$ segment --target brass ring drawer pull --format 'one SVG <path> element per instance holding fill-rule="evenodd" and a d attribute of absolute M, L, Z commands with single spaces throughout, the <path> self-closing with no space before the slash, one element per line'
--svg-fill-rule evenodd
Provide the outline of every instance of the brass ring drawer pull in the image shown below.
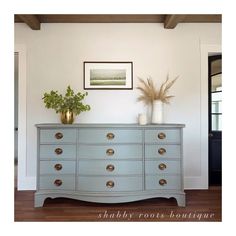
<path fill-rule="evenodd" d="M 106 152 L 107 155 L 110 156 L 114 155 L 114 151 L 115 152 L 113 149 L 107 149 Z"/>
<path fill-rule="evenodd" d="M 159 147 L 158 152 L 160 155 L 164 155 L 166 153 L 166 149 L 164 148 L 160 148 Z"/>
<path fill-rule="evenodd" d="M 54 166 L 55 170 L 60 171 L 62 169 L 62 165 L 60 164 L 55 164 Z"/>
<path fill-rule="evenodd" d="M 58 179 L 57 178 L 54 182 L 54 186 L 55 185 L 58 187 L 62 185 L 62 180 Z"/>
<path fill-rule="evenodd" d="M 109 188 L 113 188 L 115 184 L 114 183 L 114 182 L 110 180 L 111 181 L 107 181 L 106 184 L 106 186 Z"/>
<path fill-rule="evenodd" d="M 111 140 L 115 138 L 115 135 L 112 133 L 107 133 L 106 137 L 107 137 L 108 140 Z"/>
<path fill-rule="evenodd" d="M 62 139 L 63 138 L 63 134 L 59 132 L 55 134 L 55 138 L 58 139 Z"/>
<path fill-rule="evenodd" d="M 159 182 L 160 185 L 163 186 L 167 184 L 167 181 L 164 179 L 160 179 Z"/>
<path fill-rule="evenodd" d="M 161 170 L 163 170 L 167 168 L 167 167 L 164 163 L 160 163 L 162 164 L 159 164 L 158 168 Z"/>
<path fill-rule="evenodd" d="M 114 165 L 110 164 L 106 166 L 106 170 L 110 172 L 114 171 L 115 168 Z"/>
<path fill-rule="evenodd" d="M 63 153 L 63 150 L 60 148 L 56 148 L 55 151 L 56 154 L 59 155 Z"/>
<path fill-rule="evenodd" d="M 165 139 L 166 138 L 166 134 L 161 132 L 162 133 L 158 133 L 158 138 L 161 139 Z"/>

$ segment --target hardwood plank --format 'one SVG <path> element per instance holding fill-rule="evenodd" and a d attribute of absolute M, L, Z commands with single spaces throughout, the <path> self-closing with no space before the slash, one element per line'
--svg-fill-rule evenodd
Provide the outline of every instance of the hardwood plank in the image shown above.
<path fill-rule="evenodd" d="M 187 207 L 178 207 L 176 204 L 176 200 L 172 198 L 171 199 L 157 198 L 127 203 L 110 204 L 92 203 L 64 198 L 50 199 L 46 200 L 43 208 L 34 208 L 34 191 L 19 191 L 15 190 L 15 221 L 101 221 L 164 221 L 221 221 L 221 187 L 218 187 L 207 190 L 186 190 L 186 197 Z"/>

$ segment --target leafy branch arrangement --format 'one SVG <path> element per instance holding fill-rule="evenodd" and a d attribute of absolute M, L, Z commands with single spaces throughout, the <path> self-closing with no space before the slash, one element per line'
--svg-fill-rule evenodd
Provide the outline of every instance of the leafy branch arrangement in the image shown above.
<path fill-rule="evenodd" d="M 143 79 L 139 78 L 140 83 L 141 81 L 142 86 L 137 87 L 141 92 L 142 94 L 138 97 L 138 101 L 142 101 L 146 104 L 152 104 L 154 100 L 159 100 L 167 104 L 171 101 L 168 100 L 175 96 L 168 95 L 169 90 L 178 78 L 180 76 L 178 76 L 174 79 L 170 81 L 169 78 L 169 76 L 167 76 L 167 78 L 165 82 L 160 86 L 160 89 L 157 88 L 154 83 L 152 79 L 153 78 L 148 78 L 146 83 Z"/>
<path fill-rule="evenodd" d="M 44 97 L 42 98 L 45 104 L 45 107 L 49 109 L 53 109 L 58 113 L 64 113 L 68 111 L 68 110 L 72 112 L 76 115 L 78 115 L 82 112 L 89 111 L 91 106 L 87 105 L 83 105 L 82 101 L 88 94 L 87 92 L 83 94 L 79 92 L 78 93 L 74 93 L 74 92 L 69 85 L 64 96 L 62 94 L 58 94 L 58 91 L 52 91 L 49 93 L 44 93 Z"/>

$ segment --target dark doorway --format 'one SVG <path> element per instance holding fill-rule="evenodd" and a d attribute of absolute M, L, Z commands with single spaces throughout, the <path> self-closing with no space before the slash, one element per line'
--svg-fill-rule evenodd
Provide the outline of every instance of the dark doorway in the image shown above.
<path fill-rule="evenodd" d="M 214 56 L 208 56 L 209 68 L 209 109 L 209 185 L 222 185 L 222 124 L 221 126 L 222 118 L 222 55 L 216 55 Z"/>

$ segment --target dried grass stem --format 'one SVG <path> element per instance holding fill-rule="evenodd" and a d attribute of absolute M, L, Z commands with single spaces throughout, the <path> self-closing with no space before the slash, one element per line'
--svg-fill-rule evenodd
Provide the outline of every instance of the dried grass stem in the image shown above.
<path fill-rule="evenodd" d="M 180 76 L 178 76 L 174 79 L 170 81 L 169 78 L 169 76 L 167 76 L 167 78 L 164 83 L 163 82 L 159 89 L 156 87 L 152 79 L 153 78 L 148 78 L 145 82 L 142 78 L 138 78 L 141 84 L 141 85 L 136 88 L 141 91 L 141 95 L 138 97 L 138 101 L 142 101 L 146 104 L 152 104 L 154 100 L 159 100 L 163 102 L 168 104 L 170 102 L 169 100 L 175 96 L 169 95 L 168 94 L 169 90 L 173 85 L 178 78 Z"/>

